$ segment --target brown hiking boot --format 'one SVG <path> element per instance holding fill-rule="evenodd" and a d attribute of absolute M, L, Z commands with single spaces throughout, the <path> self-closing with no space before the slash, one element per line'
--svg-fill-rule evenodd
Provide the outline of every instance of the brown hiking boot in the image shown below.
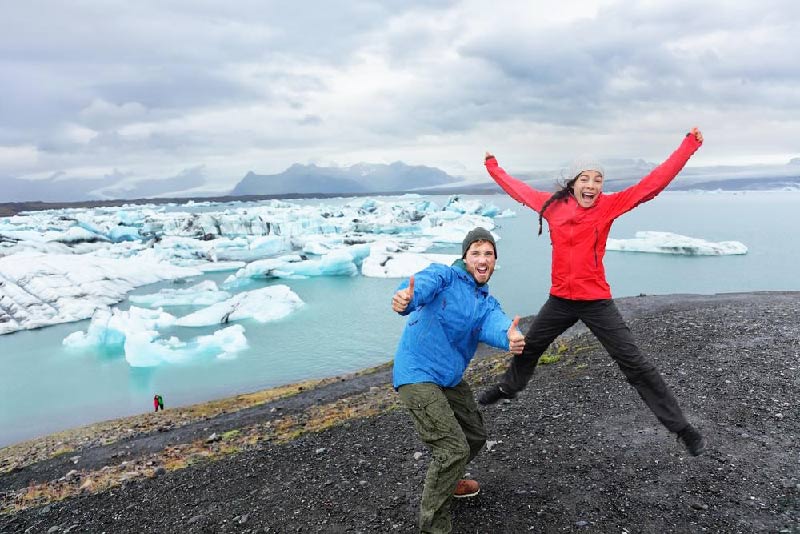
<path fill-rule="evenodd" d="M 478 482 L 474 480 L 466 479 L 462 479 L 458 481 L 458 482 L 453 495 L 456 498 L 466 498 L 476 496 L 480 491 L 480 486 Z"/>

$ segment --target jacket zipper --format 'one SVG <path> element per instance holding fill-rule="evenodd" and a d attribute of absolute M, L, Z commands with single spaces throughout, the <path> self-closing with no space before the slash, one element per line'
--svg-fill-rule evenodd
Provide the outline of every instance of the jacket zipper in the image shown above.
<path fill-rule="evenodd" d="M 593 248 L 595 264 L 595 267 L 598 267 L 597 248 L 598 243 L 599 239 L 599 233 L 596 227 L 595 229 L 595 240 Z"/>
<path fill-rule="evenodd" d="M 579 206 L 576 199 L 574 206 L 572 215 L 569 221 L 570 230 L 569 247 L 569 270 L 568 274 L 569 288 L 569 292 L 570 298 L 574 298 L 572 284 L 573 276 L 572 274 L 575 267 L 573 261 L 574 239 L 575 219 L 577 216 Z"/>

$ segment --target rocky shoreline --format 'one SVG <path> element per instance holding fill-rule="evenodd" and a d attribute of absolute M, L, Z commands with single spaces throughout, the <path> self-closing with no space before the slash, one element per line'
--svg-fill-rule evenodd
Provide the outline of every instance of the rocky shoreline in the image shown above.
<path fill-rule="evenodd" d="M 652 416 L 593 337 L 578 326 L 553 346 L 550 364 L 540 366 L 531 385 L 516 400 L 483 410 L 490 433 L 489 447 L 469 467 L 469 474 L 483 484 L 480 496 L 454 504 L 454 532 L 800 532 L 800 294 L 794 291 L 744 294 L 645 296 L 617 300 L 644 352 L 658 365 L 689 417 L 711 440 L 708 454 L 691 459 Z M 354 375 L 301 384 L 189 408 L 116 421 L 0 449 L 0 532 L 414 532 L 418 501 L 429 456 L 390 387 L 389 365 Z M 509 355 L 484 349 L 467 374 L 476 391 L 495 381 Z"/>

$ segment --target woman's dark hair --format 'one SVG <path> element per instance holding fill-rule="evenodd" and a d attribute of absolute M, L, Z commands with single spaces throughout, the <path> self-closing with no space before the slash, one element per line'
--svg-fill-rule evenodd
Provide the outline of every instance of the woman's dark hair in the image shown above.
<path fill-rule="evenodd" d="M 542 222 L 544 213 L 551 203 L 557 200 L 561 200 L 566 201 L 573 190 L 574 185 L 577 179 L 577 176 L 562 185 L 560 189 L 555 192 L 543 205 L 539 213 L 538 224 L 538 235 L 542 235 Z"/>

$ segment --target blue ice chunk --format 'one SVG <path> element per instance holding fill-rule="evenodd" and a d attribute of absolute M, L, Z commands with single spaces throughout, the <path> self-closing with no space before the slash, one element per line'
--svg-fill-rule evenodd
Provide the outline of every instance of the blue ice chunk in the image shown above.
<path fill-rule="evenodd" d="M 141 239 L 139 228 L 135 227 L 125 226 L 119 225 L 121 226 L 114 226 L 108 231 L 107 236 L 112 242 L 117 243 L 125 241 L 137 241 Z"/>

